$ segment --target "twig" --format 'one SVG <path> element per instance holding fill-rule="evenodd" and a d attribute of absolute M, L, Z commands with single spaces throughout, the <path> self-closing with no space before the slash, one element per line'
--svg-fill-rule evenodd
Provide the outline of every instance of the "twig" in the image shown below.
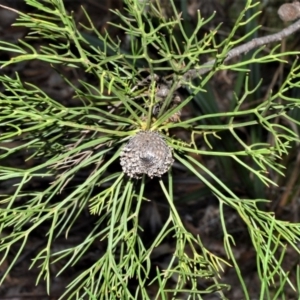
<path fill-rule="evenodd" d="M 253 49 L 273 42 L 280 41 L 284 38 L 294 33 L 300 29 L 300 19 L 294 23 L 286 28 L 277 33 L 262 37 L 254 39 L 246 43 L 236 47 L 230 50 L 224 60 L 225 63 L 235 57 L 248 52 Z M 186 72 L 182 77 L 178 84 L 178 88 L 182 86 L 184 82 L 194 79 L 210 71 L 216 63 L 216 58 L 207 62 L 202 65 L 201 69 L 192 69 Z"/>

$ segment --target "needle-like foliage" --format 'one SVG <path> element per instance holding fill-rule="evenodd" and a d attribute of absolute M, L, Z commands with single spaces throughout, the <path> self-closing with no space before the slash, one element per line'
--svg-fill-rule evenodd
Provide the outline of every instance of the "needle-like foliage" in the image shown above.
<path fill-rule="evenodd" d="M 26 0 L 27 4 L 35 8 L 35 12 L 30 14 L 19 12 L 15 26 L 23 26 L 29 29 L 28 36 L 17 44 L 0 41 L 0 50 L 11 53 L 11 59 L 1 62 L 2 70 L 29 60 L 39 60 L 50 64 L 59 71 L 61 67 L 83 69 L 98 85 L 80 80 L 75 84 L 60 74 L 74 92 L 75 105 L 66 105 L 52 98 L 38 87 L 24 81 L 18 73 L 0 76 L 3 88 L 0 93 L 0 181 L 14 183 L 11 192 L 1 196 L 0 215 L 1 245 L 0 250 L 2 261 L 6 259 L 14 245 L 18 245 L 18 250 L 2 278 L 2 283 L 21 255 L 32 234 L 42 226 L 49 228 L 44 237 L 47 241 L 33 259 L 32 266 L 38 266 L 40 271 L 37 281 L 45 280 L 50 293 L 52 276 L 58 276 L 77 264 L 95 243 L 102 243 L 102 248 L 97 259 L 71 281 L 61 299 L 203 299 L 206 294 L 217 293 L 224 300 L 229 287 L 220 279 L 224 265 L 231 265 L 236 271 L 246 300 L 250 297 L 234 253 L 235 240 L 228 230 L 223 207 L 230 207 L 239 215 L 247 227 L 257 258 L 258 274 L 261 282 L 260 299 L 275 299 L 280 296 L 285 284 L 297 289 L 282 265 L 287 245 L 299 253 L 300 224 L 281 221 L 263 205 L 270 199 L 241 197 L 219 173 L 232 174 L 235 167 L 247 187 L 259 183 L 264 189 L 275 185 L 274 174 L 284 176 L 285 170 L 281 160 L 299 140 L 298 130 L 300 123 L 290 112 L 300 108 L 300 100 L 289 91 L 300 88 L 299 52 L 282 52 L 277 44 L 271 44 L 267 51 L 262 46 L 243 59 L 226 62 L 226 56 L 235 47 L 248 41 L 250 36 L 259 30 L 258 25 L 239 38 L 236 34 L 256 19 L 258 12 L 249 17 L 244 17 L 259 4 L 248 0 L 227 37 L 220 42 L 216 37 L 219 27 L 212 29 L 200 38 L 199 32 L 215 17 L 204 19 L 199 11 L 197 23 L 193 31 L 187 29 L 183 17 L 171 0 L 172 17 L 164 15 L 157 1 L 125 0 L 125 11 L 113 11 L 118 21 L 109 25 L 124 32 L 128 46 L 108 33 L 99 33 L 85 11 L 89 26 L 76 24 L 72 15 L 66 11 L 62 0 Z M 190 233 L 176 207 L 174 178 L 180 177 L 180 171 L 176 172 L 178 166 L 203 184 L 218 201 L 223 242 L 227 257 L 221 257 L 206 247 L 200 236 Z M 176 164 L 161 178 L 148 179 L 145 174 L 141 179 L 130 178 L 123 173 L 119 161 L 121 151 L 128 140 L 141 130 L 158 131 L 171 149 Z M 156 180 L 169 207 L 169 216 L 160 231 L 150 244 L 146 245 L 140 234 L 139 215 L 144 201 L 153 200 L 145 197 L 145 189 Z M 277 62 L 289 65 L 290 71 L 280 87 L 265 98 L 254 100 L 264 81 L 250 82 L 249 69 L 270 62 Z M 215 74 L 222 70 L 236 72 L 242 81 L 227 111 L 220 111 L 209 91 L 209 83 Z M 69 235 L 81 214 L 97 216 L 93 229 L 85 234 L 85 239 L 76 245 L 62 250 L 52 249 L 56 238 Z M 150 277 L 152 253 L 167 236 L 172 236 L 175 242 L 172 258 L 163 269 L 157 268 Z M 214 59 L 209 71 L 196 78 L 186 76 L 190 70 L 201 70 L 203 55 Z M 201 108 L 201 112 L 180 120 L 180 112 L 189 105 Z M 21 156 L 32 163 L 20 167 L 12 166 L 7 162 Z M 179 86 L 185 89 L 185 97 L 174 105 L 174 98 Z M 51 270 L 51 265 L 64 260 L 64 266 L 55 275 Z M 184 130 L 189 138 L 185 142 L 175 136 L 178 130 Z M 202 162 L 216 160 L 218 173 Z M 43 188 L 34 189 L 34 181 L 45 181 Z M 246 139 L 240 134 L 244 131 L 252 132 L 252 139 Z M 157 287 L 154 294 L 149 292 L 149 286 Z M 162 87 L 169 89 L 167 95 L 163 95 Z M 153 18 L 159 19 L 159 24 L 153 25 Z M 200 284 L 208 279 L 206 289 Z M 78 177 L 84 171 L 86 175 L 84 179 Z M 258 134 L 257 127 L 264 133 Z"/>

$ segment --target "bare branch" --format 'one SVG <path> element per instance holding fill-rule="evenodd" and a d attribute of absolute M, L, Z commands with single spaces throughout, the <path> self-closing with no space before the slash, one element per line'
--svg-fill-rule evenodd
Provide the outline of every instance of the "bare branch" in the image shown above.
<path fill-rule="evenodd" d="M 284 38 L 294 33 L 300 29 L 300 19 L 294 23 L 286 28 L 277 33 L 262 37 L 254 39 L 246 43 L 236 47 L 230 50 L 224 60 L 226 62 L 233 58 L 246 53 L 251 50 L 259 47 L 273 42 L 280 41 Z M 196 78 L 210 71 L 213 67 L 216 62 L 216 59 L 207 62 L 202 65 L 201 69 L 195 70 L 197 69 L 192 69 L 186 72 L 183 76 L 181 80 L 178 84 L 178 88 L 185 82 Z"/>

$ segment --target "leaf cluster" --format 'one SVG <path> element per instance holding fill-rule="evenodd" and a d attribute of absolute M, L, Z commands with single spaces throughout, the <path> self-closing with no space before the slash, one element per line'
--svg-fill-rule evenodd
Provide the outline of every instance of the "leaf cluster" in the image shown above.
<path fill-rule="evenodd" d="M 298 247 L 300 225 L 281 221 L 265 209 L 266 200 L 261 197 L 241 198 L 225 179 L 236 169 L 250 189 L 256 184 L 262 188 L 276 185 L 273 174 L 284 175 L 285 171 L 281 161 L 299 141 L 298 127 L 300 122 L 292 112 L 299 110 L 300 102 L 290 91 L 299 88 L 300 69 L 296 52 L 281 52 L 277 45 L 270 49 L 260 48 L 241 60 L 228 65 L 224 62 L 227 53 L 236 45 L 246 42 L 260 27 L 255 26 L 240 38 L 236 38 L 236 32 L 250 25 L 259 13 L 254 13 L 251 18 L 244 17 L 248 11 L 257 8 L 257 3 L 248 0 L 229 35 L 220 42 L 215 41 L 219 26 L 202 36 L 200 32 L 214 16 L 204 19 L 199 11 L 195 28 L 191 31 L 171 0 L 173 17 L 163 16 L 159 2 L 126 0 L 124 11 L 113 11 L 119 21 L 109 25 L 124 32 L 128 41 L 128 47 L 119 39 L 98 31 L 83 8 L 89 25 L 78 25 L 60 0 L 26 0 L 39 12 L 28 14 L 20 12 L 15 25 L 29 28 L 29 34 L 17 44 L 0 41 L 0 50 L 10 52 L 13 58 L 0 63 L 3 70 L 15 64 L 35 60 L 50 64 L 59 72 L 63 67 L 82 69 L 93 78 L 93 84 L 79 79 L 76 85 L 61 73 L 62 78 L 74 91 L 75 105 L 67 106 L 52 98 L 38 87 L 23 80 L 19 74 L 0 76 L 3 88 L 0 94 L 0 178 L 2 182 L 13 182 L 13 192 L 1 196 L 0 219 L 2 262 L 15 244 L 19 249 L 1 281 L 7 276 L 20 257 L 28 240 L 40 226 L 44 225 L 48 228 L 45 234 L 46 243 L 33 259 L 32 266 L 39 266 L 40 272 L 37 281 L 46 280 L 49 293 L 51 281 L 51 264 L 68 261 L 55 277 L 77 264 L 93 245 L 101 241 L 102 250 L 98 258 L 72 281 L 61 299 L 151 299 L 147 286 L 156 286 L 155 299 L 182 297 L 201 300 L 203 295 L 217 292 L 224 300 L 229 287 L 219 279 L 224 265 L 232 265 L 235 269 L 246 299 L 251 299 L 233 250 L 235 240 L 227 228 L 224 211 L 225 206 L 233 208 L 247 226 L 252 244 L 256 250 L 261 299 L 275 299 L 280 296 L 286 284 L 295 288 L 282 264 L 287 244 L 299 253 Z M 144 190 L 152 182 L 144 177 L 139 181 L 130 180 L 122 173 L 118 160 L 123 143 L 138 131 L 145 128 L 163 133 L 169 145 L 173 147 L 176 163 L 205 186 L 213 196 L 218 199 L 224 248 L 228 257 L 219 257 L 207 248 L 198 237 L 187 230 L 175 204 L 175 191 L 176 166 L 163 178 L 158 180 L 161 192 L 169 206 L 168 218 L 154 240 L 146 246 L 140 235 L 141 231 L 139 216 L 144 201 L 148 201 Z M 287 64 L 286 56 L 291 62 L 289 72 L 279 88 L 260 101 L 254 101 L 262 84 L 261 80 L 254 85 L 249 74 L 249 67 L 272 62 Z M 223 69 L 239 74 L 232 102 L 226 111 L 220 111 L 210 92 L 209 84 L 215 74 Z M 97 215 L 94 227 L 78 245 L 57 251 L 53 251 L 53 243 L 61 236 L 67 237 L 87 208 L 90 216 Z M 151 254 L 170 235 L 176 240 L 172 257 L 164 270 L 157 268 L 152 279 Z M 156 74 L 168 79 L 171 91 L 163 100 L 161 114 L 153 119 L 153 108 L 161 99 L 156 99 L 157 83 L 154 79 Z M 212 70 L 200 78 L 192 80 L 184 75 L 190 70 L 203 68 L 201 61 L 203 55 L 215 58 Z M 178 122 L 165 122 L 175 113 L 190 106 L 197 107 L 196 114 Z M 171 105 L 173 94 L 178 88 L 178 81 L 185 89 L 185 97 L 177 107 Z M 16 167 L 7 163 L 16 157 L 25 155 L 25 161 L 34 161 L 30 167 Z M 217 173 L 201 162 L 197 157 L 204 157 L 204 162 L 216 160 L 219 169 Z M 43 179 L 46 183 L 44 189 L 31 189 L 31 183 Z M 188 138 L 181 142 L 175 135 L 182 129 Z M 140 86 L 146 74 L 151 79 L 148 87 Z M 244 139 L 240 134 L 244 131 L 252 134 L 250 139 Z M 154 26 L 153 17 L 159 17 L 159 24 Z M 199 286 L 203 280 L 208 286 L 204 289 Z M 275 286 L 275 292 L 270 294 L 270 285 Z M 130 286 L 134 280 L 135 290 Z M 219 176 L 223 172 L 228 176 Z"/>

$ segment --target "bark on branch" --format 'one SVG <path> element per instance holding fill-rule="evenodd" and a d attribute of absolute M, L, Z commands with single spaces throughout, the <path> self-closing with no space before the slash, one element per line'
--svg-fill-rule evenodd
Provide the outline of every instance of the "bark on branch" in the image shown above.
<path fill-rule="evenodd" d="M 294 23 L 286 28 L 278 32 L 277 33 L 254 39 L 246 43 L 236 47 L 230 50 L 227 54 L 224 62 L 228 61 L 235 57 L 239 56 L 248 52 L 251 50 L 259 47 L 273 42 L 280 41 L 286 37 L 294 33 L 300 29 L 300 19 Z M 186 72 L 182 77 L 182 78 L 178 84 L 178 88 L 185 82 L 196 78 L 210 71 L 213 67 L 216 62 L 216 58 L 203 64 L 201 69 L 195 70 L 197 69 L 192 69 Z"/>

